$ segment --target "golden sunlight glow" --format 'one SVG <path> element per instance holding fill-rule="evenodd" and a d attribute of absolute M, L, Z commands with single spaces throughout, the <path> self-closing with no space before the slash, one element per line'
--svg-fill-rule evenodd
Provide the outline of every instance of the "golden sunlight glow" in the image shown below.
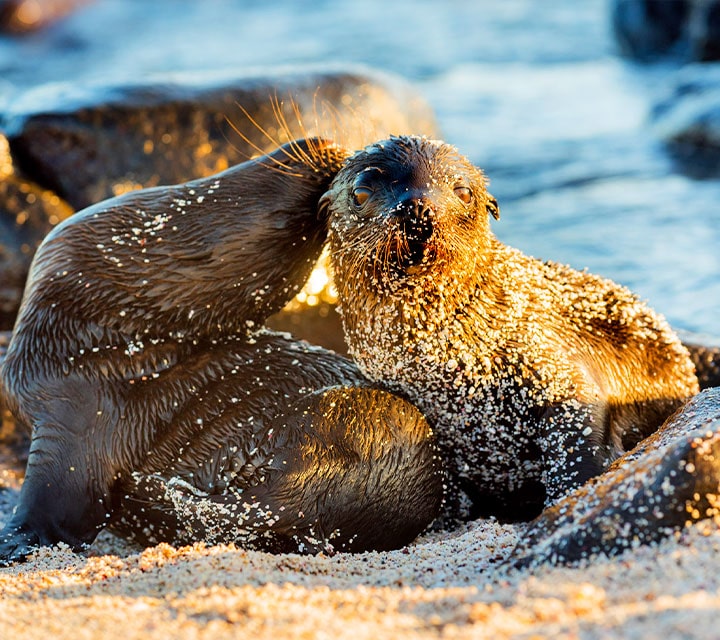
<path fill-rule="evenodd" d="M 335 304 L 337 301 L 337 292 L 332 281 L 329 263 L 329 256 L 326 248 L 322 254 L 315 266 L 307 282 L 304 287 L 297 295 L 294 300 L 289 303 L 288 308 L 292 310 L 296 310 L 303 306 L 309 306 L 313 307 L 322 304 Z"/>

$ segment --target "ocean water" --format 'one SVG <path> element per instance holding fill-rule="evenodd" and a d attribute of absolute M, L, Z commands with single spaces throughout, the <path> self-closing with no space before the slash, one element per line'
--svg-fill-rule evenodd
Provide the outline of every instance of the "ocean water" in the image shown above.
<path fill-rule="evenodd" d="M 653 103 L 671 86 L 676 67 L 632 65 L 616 56 L 605 0 L 468 0 L 330 1 L 132 0 L 100 0 L 43 32 L 20 38 L 0 38 L 0 102 L 10 101 L 25 88 L 48 82 L 121 81 L 158 73 L 232 69 L 238 71 L 287 64 L 361 63 L 398 73 L 412 80 L 435 108 L 443 135 L 485 170 L 501 209 L 501 219 L 493 225 L 499 238 L 537 257 L 564 262 L 608 276 L 634 289 L 679 328 L 720 334 L 720 180 L 693 181 L 676 172 L 664 153 L 647 118 Z"/>

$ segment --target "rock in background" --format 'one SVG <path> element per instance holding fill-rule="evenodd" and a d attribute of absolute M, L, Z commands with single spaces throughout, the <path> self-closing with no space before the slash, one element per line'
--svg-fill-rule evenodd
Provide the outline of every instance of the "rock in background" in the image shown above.
<path fill-rule="evenodd" d="M 78 209 L 131 189 L 179 182 L 215 173 L 292 139 L 309 135 L 326 135 L 351 148 L 358 148 L 390 133 L 435 133 L 433 115 L 426 103 L 409 85 L 399 79 L 366 70 L 309 71 L 235 76 L 190 73 L 131 85 L 45 85 L 27 92 L 4 114 L 3 121 L 14 164 L 39 183 L 52 190 Z"/>
<path fill-rule="evenodd" d="M 720 60 L 720 2 L 716 0 L 614 0 L 611 12 L 611 24 L 621 54 L 636 61 L 681 65 L 692 63 L 675 74 L 668 87 L 651 112 L 651 118 L 656 135 L 664 144 L 678 171 L 697 179 L 715 178 L 720 176 L 720 69 L 717 64 L 706 63 Z"/>
<path fill-rule="evenodd" d="M 45 28 L 83 5 L 89 4 L 92 0 L 0 0 L 0 31 L 12 34 L 22 34 Z"/>
<path fill-rule="evenodd" d="M 656 104 L 651 115 L 654 130 L 675 162 L 676 168 L 691 177 L 700 179 L 720 177 L 720 64 L 694 64 L 680 70 L 665 95 Z"/>
<path fill-rule="evenodd" d="M 687 61 L 708 61 L 720 59 L 720 3 L 716 0 L 613 0 L 611 14 L 612 27 L 621 52 L 625 56 L 644 61 L 653 60 L 664 57 L 672 57 Z"/>

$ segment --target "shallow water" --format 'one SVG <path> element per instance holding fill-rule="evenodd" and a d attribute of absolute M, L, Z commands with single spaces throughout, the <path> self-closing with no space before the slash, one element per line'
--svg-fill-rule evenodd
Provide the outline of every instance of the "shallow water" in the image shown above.
<path fill-rule="evenodd" d="M 585 267 L 630 286 L 681 328 L 720 334 L 720 210 L 720 181 L 693 181 L 674 172 L 646 120 L 652 101 L 666 89 L 676 70 L 669 67 L 638 67 L 617 59 L 609 32 L 605 0 L 534 0 L 314 2 L 206 0 L 100 0 L 46 31 L 20 39 L 0 38 L 0 100 L 9 101 L 24 88 L 53 81 L 126 80 L 152 74 L 191 70 L 246 69 L 272 65 L 359 62 L 399 73 L 413 80 L 436 109 L 443 135 L 486 170 L 503 214 L 494 229 L 503 240 L 534 255 Z"/>

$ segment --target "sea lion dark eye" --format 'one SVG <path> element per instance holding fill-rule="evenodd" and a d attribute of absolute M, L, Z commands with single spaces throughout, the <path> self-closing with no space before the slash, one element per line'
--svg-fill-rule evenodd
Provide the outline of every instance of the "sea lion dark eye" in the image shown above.
<path fill-rule="evenodd" d="M 371 189 L 367 187 L 355 187 L 352 192 L 353 198 L 353 202 L 355 206 L 362 206 L 368 199 L 372 193 Z"/>
<path fill-rule="evenodd" d="M 454 190 L 455 195 L 459 198 L 466 204 L 470 204 L 472 200 L 472 192 L 470 188 L 463 186 L 456 186 Z"/>

